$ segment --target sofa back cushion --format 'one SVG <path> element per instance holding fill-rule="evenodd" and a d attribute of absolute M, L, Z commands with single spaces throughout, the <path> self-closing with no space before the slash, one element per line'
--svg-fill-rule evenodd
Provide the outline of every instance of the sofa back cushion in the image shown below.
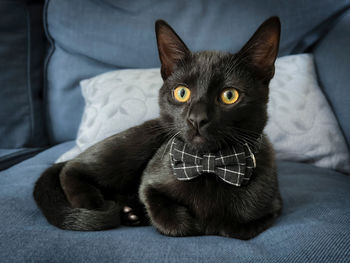
<path fill-rule="evenodd" d="M 45 136 L 45 127 L 42 114 L 42 86 L 45 37 L 42 22 L 42 9 L 43 3 L 27 3 L 28 1 L 0 1 L 0 81 L 1 85 L 0 90 L 0 149 L 10 149 L 26 147 L 39 147 L 47 144 L 47 140 Z"/>
<path fill-rule="evenodd" d="M 53 142 L 60 142 L 72 139 L 76 137 L 84 106 L 84 101 L 79 88 L 79 81 L 107 71 L 125 68 L 139 68 L 158 67 L 159 63 L 154 31 L 154 23 L 156 19 L 162 18 L 170 23 L 192 50 L 214 49 L 235 52 L 242 46 L 261 23 L 270 16 L 275 15 L 280 16 L 282 24 L 282 34 L 280 50 L 280 55 L 288 54 L 303 35 L 327 17 L 345 5 L 347 1 L 343 0 L 335 2 L 331 0 L 311 1 L 298 0 L 289 2 L 276 0 L 254 1 L 239 0 L 235 1 L 215 0 L 193 1 L 181 0 L 177 1 L 167 0 L 158 1 L 152 0 L 135 1 L 93 0 L 47 0 L 46 11 L 46 24 L 48 36 L 51 40 L 52 47 L 46 70 L 47 82 L 47 111 L 51 138 Z"/>
<path fill-rule="evenodd" d="M 348 146 L 350 146 L 350 8 L 325 37 L 316 47 L 314 51 L 316 64 L 319 75 L 320 84 L 332 107 L 338 119 L 338 121 L 347 140 Z"/>

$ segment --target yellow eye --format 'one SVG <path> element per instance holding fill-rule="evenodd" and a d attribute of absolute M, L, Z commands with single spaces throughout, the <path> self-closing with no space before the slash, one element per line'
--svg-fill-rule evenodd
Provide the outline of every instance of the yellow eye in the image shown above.
<path fill-rule="evenodd" d="M 191 93 L 191 92 L 187 87 L 183 86 L 178 86 L 174 91 L 174 96 L 177 101 L 181 102 L 185 102 L 189 100 Z"/>
<path fill-rule="evenodd" d="M 239 98 L 239 94 L 237 90 L 233 88 L 231 88 L 223 91 L 220 96 L 222 102 L 226 104 L 231 104 L 235 103 L 238 99 Z"/>

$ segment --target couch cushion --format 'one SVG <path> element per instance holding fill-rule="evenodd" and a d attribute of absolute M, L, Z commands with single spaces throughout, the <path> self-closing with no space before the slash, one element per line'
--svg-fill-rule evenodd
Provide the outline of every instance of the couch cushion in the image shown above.
<path fill-rule="evenodd" d="M 52 49 L 46 70 L 47 80 L 47 89 L 48 117 L 52 142 L 60 142 L 75 138 L 83 110 L 84 104 L 79 87 L 79 81 L 96 75 L 106 71 L 123 68 L 132 68 L 159 67 L 154 30 L 154 23 L 156 19 L 163 18 L 171 24 L 192 50 L 213 49 L 236 52 L 264 20 L 271 15 L 277 15 L 281 17 L 283 31 L 281 42 L 280 56 L 288 54 L 303 35 L 331 14 L 347 4 L 347 0 L 334 1 L 330 0 L 314 1 L 297 0 L 289 3 L 277 0 L 257 1 L 252 2 L 243 0 L 235 1 L 224 0 L 220 1 L 164 1 L 146 0 L 141 2 L 127 1 L 122 2 L 109 0 L 98 1 L 92 0 L 47 0 L 46 11 L 46 22 L 47 32 L 51 40 Z"/>
<path fill-rule="evenodd" d="M 0 1 L 0 15 L 1 19 L 0 28 L 0 81 L 1 85 L 0 92 L 0 148 L 4 148 L 39 147 L 47 144 L 47 140 L 45 136 L 45 127 L 42 116 L 42 89 L 44 46 L 44 31 L 42 23 L 42 3 L 26 3 L 30 1 L 17 0 L 15 1 Z"/>
<path fill-rule="evenodd" d="M 98 232 L 84 232 L 64 231 L 49 225 L 35 204 L 32 196 L 33 184 L 43 170 L 53 163 L 56 158 L 75 144 L 71 142 L 56 146 L 0 173 L 0 208 L 0 252 L 1 262 L 179 262 L 183 263 L 188 262 L 347 262 L 350 255 L 350 207 L 348 203 L 350 196 L 350 178 L 339 173 L 305 164 L 282 162 L 278 163 L 281 193 L 284 203 L 283 213 L 274 226 L 252 240 L 244 241 L 216 236 L 208 236 L 177 238 L 162 236 L 152 227 L 122 227 L 118 229 Z"/>
<path fill-rule="evenodd" d="M 318 45 L 314 50 L 315 60 L 317 67 L 320 81 L 325 93 L 329 100 L 338 118 L 339 123 L 342 128 L 348 143 L 350 147 L 350 67 L 350 8 L 342 17 L 333 28 Z"/>

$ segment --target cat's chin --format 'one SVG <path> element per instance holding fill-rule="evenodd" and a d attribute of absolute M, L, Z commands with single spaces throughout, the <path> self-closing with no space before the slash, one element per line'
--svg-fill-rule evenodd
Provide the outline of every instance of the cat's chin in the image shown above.
<path fill-rule="evenodd" d="M 215 150 L 217 146 L 211 142 L 205 137 L 197 134 L 197 135 L 190 136 L 185 139 L 187 140 L 185 140 L 188 146 L 193 150 L 201 152 L 204 151 L 208 151 Z"/>

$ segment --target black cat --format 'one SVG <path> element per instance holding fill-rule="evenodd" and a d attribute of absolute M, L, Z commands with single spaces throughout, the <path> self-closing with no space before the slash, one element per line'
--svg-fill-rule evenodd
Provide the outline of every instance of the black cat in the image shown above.
<path fill-rule="evenodd" d="M 278 51 L 280 32 L 280 23 L 278 17 L 272 17 L 263 23 L 252 37 L 237 54 L 207 51 L 192 53 L 168 24 L 163 21 L 156 21 L 156 33 L 161 66 L 161 73 L 164 83 L 159 92 L 160 118 L 149 121 L 101 141 L 70 161 L 53 165 L 42 174 L 35 185 L 34 198 L 49 222 L 60 228 L 75 230 L 99 230 L 117 227 L 121 224 L 132 225 L 144 225 L 150 223 L 165 235 L 177 236 L 200 235 L 219 235 L 244 239 L 252 238 L 270 226 L 281 211 L 282 203 L 279 191 L 273 149 L 263 132 L 267 119 L 268 85 L 274 74 L 274 64 Z"/>

